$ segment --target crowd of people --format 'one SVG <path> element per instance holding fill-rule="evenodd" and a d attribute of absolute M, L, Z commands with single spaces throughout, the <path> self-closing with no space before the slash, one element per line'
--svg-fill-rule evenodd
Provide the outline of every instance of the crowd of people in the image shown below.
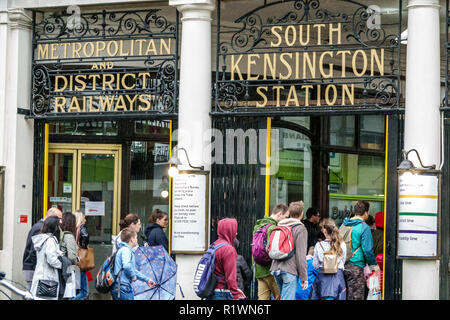
<path fill-rule="evenodd" d="M 271 240 L 271 233 L 279 227 L 289 227 L 292 233 L 293 253 L 282 259 L 272 259 L 265 263 L 257 263 L 253 258 L 254 274 L 257 281 L 257 296 L 259 300 L 365 300 L 368 289 L 366 283 L 367 276 L 372 272 L 380 272 L 380 257 L 383 253 L 383 235 L 384 217 L 383 212 L 377 212 L 374 221 L 374 227 L 368 225 L 370 203 L 366 201 L 358 201 L 354 208 L 353 216 L 345 218 L 339 229 L 333 219 L 321 219 L 319 210 L 312 208 L 307 209 L 304 221 L 304 202 L 298 201 L 287 205 L 279 204 L 274 207 L 270 215 L 256 221 L 252 234 L 262 231 L 266 233 L 266 246 L 268 247 Z M 237 253 L 232 246 L 237 234 L 237 219 L 223 219 L 218 221 L 217 228 L 218 239 L 212 245 L 228 242 L 217 250 L 216 255 L 215 273 L 220 279 L 210 300 L 237 300 L 246 298 L 242 288 L 237 281 L 238 262 Z M 346 243 L 340 228 L 351 228 L 351 233 Z M 330 264 L 334 269 L 330 271 Z"/>
<path fill-rule="evenodd" d="M 80 250 L 87 250 L 89 246 L 89 234 L 84 213 L 80 211 L 63 213 L 57 208 L 53 207 L 48 210 L 44 218 L 35 223 L 29 231 L 23 256 L 23 265 L 22 269 L 27 288 L 35 297 L 51 300 L 87 300 L 89 296 L 89 282 L 94 280 L 89 270 L 80 267 Z M 139 246 L 162 246 L 168 251 L 168 239 L 163 230 L 168 224 L 168 214 L 162 210 L 157 209 L 152 212 L 143 235 L 140 231 L 142 226 L 139 217 L 131 212 L 120 221 L 121 232 L 112 240 L 112 255 L 117 251 L 114 268 L 114 276 L 121 279 L 111 287 L 111 295 L 114 300 L 133 300 L 132 283 L 138 279 L 144 281 L 152 288 L 155 284 L 150 278 L 136 270 L 133 247 Z"/>

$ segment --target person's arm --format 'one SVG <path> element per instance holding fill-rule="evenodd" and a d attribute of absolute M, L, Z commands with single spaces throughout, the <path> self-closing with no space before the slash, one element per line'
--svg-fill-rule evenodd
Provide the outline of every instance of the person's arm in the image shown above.
<path fill-rule="evenodd" d="M 51 238 L 46 241 L 45 248 L 45 255 L 47 263 L 54 268 L 60 269 L 62 268 L 62 264 L 60 260 L 57 258 L 60 256 L 60 252 L 57 244 L 56 239 Z"/>
<path fill-rule="evenodd" d="M 323 252 L 320 247 L 320 242 L 318 242 L 315 247 L 314 250 L 313 262 L 313 266 L 315 269 L 319 269 L 321 267 L 323 260 Z"/>
<path fill-rule="evenodd" d="M 157 230 L 159 231 L 157 236 L 157 240 L 158 244 L 163 246 L 166 251 L 168 252 L 168 240 L 166 235 L 162 229 Z"/>
<path fill-rule="evenodd" d="M 64 239 L 66 243 L 67 255 L 67 257 L 71 262 L 74 266 L 77 262 L 77 260 L 78 246 L 74 237 L 72 234 L 66 234 Z"/>
<path fill-rule="evenodd" d="M 240 262 L 239 264 L 241 267 L 243 277 L 245 281 L 246 281 L 252 278 L 252 272 L 247 263 L 243 257 L 238 255 L 238 258 Z"/>
<path fill-rule="evenodd" d="M 300 230 L 296 240 L 295 246 L 295 250 L 297 270 L 298 274 L 302 281 L 304 291 L 308 285 L 307 264 L 306 258 L 307 250 L 308 234 L 306 228 L 302 228 L 302 226 L 299 226 Z"/>
<path fill-rule="evenodd" d="M 237 278 L 237 254 L 235 250 L 229 246 L 225 246 L 222 250 L 223 250 L 223 267 L 225 275 L 224 275 L 227 287 L 230 291 L 232 295 L 234 300 L 238 300 L 245 297 L 242 292 L 238 287 Z"/>
<path fill-rule="evenodd" d="M 132 280 L 137 278 L 138 279 L 142 281 L 147 282 L 151 279 L 137 270 L 135 266 L 134 259 L 132 259 L 132 254 L 134 254 L 132 251 L 127 248 L 125 249 L 121 249 L 123 250 L 122 255 L 122 259 L 123 271 L 128 278 Z"/>
<path fill-rule="evenodd" d="M 89 244 L 89 234 L 86 225 L 82 224 L 80 228 L 79 243 L 80 247 L 87 249 Z"/>

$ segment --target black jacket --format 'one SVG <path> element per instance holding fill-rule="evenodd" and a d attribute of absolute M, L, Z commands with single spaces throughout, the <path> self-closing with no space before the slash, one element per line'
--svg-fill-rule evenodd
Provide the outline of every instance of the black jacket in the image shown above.
<path fill-rule="evenodd" d="M 314 247 L 318 241 L 318 239 L 320 239 L 324 240 L 326 238 L 323 234 L 319 229 L 318 225 L 313 223 L 308 220 L 303 220 L 302 222 L 306 228 L 308 233 L 308 239 L 307 250 L 312 246 Z"/>
<path fill-rule="evenodd" d="M 41 230 L 44 223 L 44 219 L 40 219 L 36 224 L 34 224 L 28 234 L 27 241 L 26 239 L 26 244 L 23 257 L 23 266 L 22 270 L 30 270 L 34 271 L 36 266 L 37 258 L 35 249 L 31 238 L 35 235 L 39 234 Z"/>
<path fill-rule="evenodd" d="M 78 243 L 77 243 L 81 248 L 86 249 L 88 248 L 89 240 L 89 236 L 87 228 L 85 224 L 83 224 L 80 226 L 80 230 L 78 236 Z"/>
<path fill-rule="evenodd" d="M 252 272 L 243 256 L 238 254 L 237 259 L 237 276 L 238 286 L 240 290 L 244 292 L 244 283 L 252 279 Z M 237 251 L 239 247 L 239 243 L 238 239 L 235 239 L 234 244 L 234 246 L 236 250 Z"/>
<path fill-rule="evenodd" d="M 144 233 L 147 238 L 147 242 L 149 246 L 155 246 L 162 245 L 168 252 L 168 240 L 166 235 L 164 232 L 162 227 L 155 223 L 148 223 L 145 228 L 145 229 Z"/>

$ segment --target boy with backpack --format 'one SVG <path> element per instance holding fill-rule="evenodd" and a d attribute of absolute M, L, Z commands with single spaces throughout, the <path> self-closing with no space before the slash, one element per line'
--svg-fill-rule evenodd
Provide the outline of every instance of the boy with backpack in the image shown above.
<path fill-rule="evenodd" d="M 368 264 L 372 270 L 379 270 L 373 251 L 373 241 L 370 228 L 365 222 L 369 215 L 369 203 L 366 201 L 358 201 L 354 208 L 355 217 L 349 218 L 345 218 L 339 231 L 347 247 L 346 260 L 344 274 L 347 285 L 347 300 L 364 300 L 365 292 L 365 288 L 364 267 Z"/>
<path fill-rule="evenodd" d="M 290 203 L 288 210 L 290 217 L 279 222 L 277 228 L 272 233 L 278 232 L 277 229 L 280 228 L 280 234 L 277 239 L 276 234 L 270 236 L 271 242 L 269 245 L 269 253 L 270 255 L 273 247 L 282 253 L 286 253 L 285 243 L 285 235 L 289 238 L 291 249 L 288 255 L 278 260 L 273 259 L 270 273 L 274 276 L 280 290 L 281 300 L 295 300 L 295 295 L 299 276 L 302 281 L 302 290 L 308 289 L 308 280 L 306 256 L 307 252 L 307 244 L 308 236 L 307 231 L 301 220 L 303 216 L 304 205 L 303 201 Z"/>
<path fill-rule="evenodd" d="M 267 244 L 269 241 L 270 232 L 277 226 L 278 222 L 288 217 L 289 215 L 288 207 L 284 204 L 278 204 L 273 209 L 270 216 L 256 221 L 253 231 L 252 252 L 252 261 L 254 266 L 255 278 L 257 279 L 258 287 L 258 300 L 270 300 L 271 294 L 276 301 L 280 298 L 279 290 L 274 278 L 270 273 L 270 269 L 272 261 L 268 255 L 266 249 Z"/>
<path fill-rule="evenodd" d="M 147 283 L 150 288 L 155 287 L 155 282 L 145 275 L 136 270 L 135 255 L 132 249 L 138 245 L 137 234 L 135 231 L 130 228 L 126 228 L 121 231 L 119 247 L 114 260 L 114 267 L 113 272 L 115 280 L 111 288 L 111 293 L 113 300 L 134 300 L 132 282 L 138 279 Z"/>

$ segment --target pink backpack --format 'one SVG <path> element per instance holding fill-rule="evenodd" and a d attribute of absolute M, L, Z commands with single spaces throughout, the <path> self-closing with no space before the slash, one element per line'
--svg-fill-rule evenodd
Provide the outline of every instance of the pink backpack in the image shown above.
<path fill-rule="evenodd" d="M 268 253 L 270 258 L 274 260 L 280 260 L 280 261 L 288 259 L 293 256 L 294 252 L 294 243 L 292 229 L 290 226 L 276 226 L 270 234 L 269 241 Z"/>

